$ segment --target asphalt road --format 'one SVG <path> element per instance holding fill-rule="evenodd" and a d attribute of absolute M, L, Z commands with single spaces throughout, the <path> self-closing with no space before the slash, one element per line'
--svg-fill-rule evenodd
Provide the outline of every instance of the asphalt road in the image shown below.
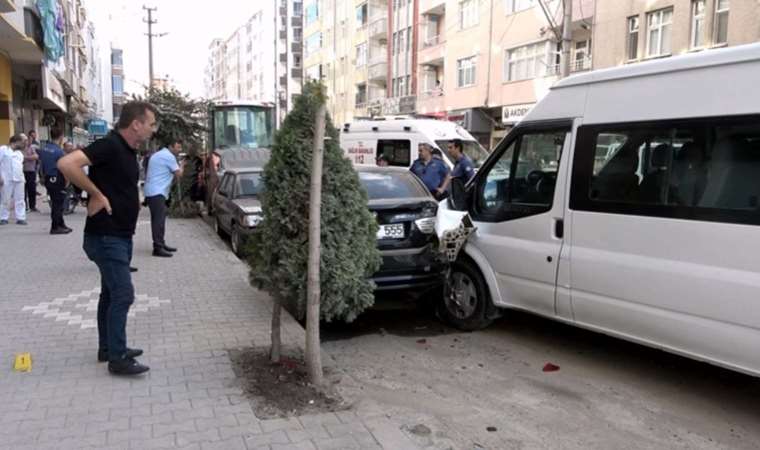
<path fill-rule="evenodd" d="M 344 374 L 339 384 L 342 394 L 360 409 L 381 411 L 404 420 L 421 447 L 466 449 L 557 448 L 580 449 L 661 449 L 665 448 L 706 449 L 725 448 L 760 449 L 760 379 L 522 313 L 509 313 L 485 330 L 466 334 L 442 325 L 428 312 L 417 309 L 394 309 L 395 304 L 381 299 L 379 308 L 363 314 L 354 324 L 326 326 L 323 332 L 325 361 Z M 556 372 L 542 371 L 547 362 L 560 367 Z"/>

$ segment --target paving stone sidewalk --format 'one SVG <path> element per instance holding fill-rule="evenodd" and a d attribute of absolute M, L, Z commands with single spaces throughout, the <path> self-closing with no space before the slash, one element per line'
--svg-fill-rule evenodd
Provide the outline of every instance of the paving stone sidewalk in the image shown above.
<path fill-rule="evenodd" d="M 84 214 L 83 210 L 65 218 L 75 232 L 64 236 L 49 236 L 49 215 L 31 212 L 28 226 L 8 225 L 0 227 L 0 428 L 0 449 L 141 449 L 164 448 L 203 449 L 396 449 L 417 448 L 382 411 L 360 415 L 351 411 L 262 421 L 254 414 L 236 379 L 226 350 L 233 348 L 268 345 L 271 303 L 266 295 L 249 287 L 246 268 L 201 219 L 169 220 L 166 240 L 180 249 L 173 259 L 151 257 L 150 225 L 144 210 L 136 234 L 133 264 L 140 269 L 133 277 L 137 298 L 130 313 L 128 329 L 129 345 L 146 350 L 140 360 L 152 368 L 147 377 L 132 379 L 110 376 L 105 365 L 96 361 L 97 334 L 94 320 L 100 281 L 95 265 L 88 261 L 81 249 Z M 303 329 L 289 317 L 283 318 L 284 344 L 303 347 Z M 34 369 L 27 374 L 12 371 L 14 353 L 31 352 Z"/>

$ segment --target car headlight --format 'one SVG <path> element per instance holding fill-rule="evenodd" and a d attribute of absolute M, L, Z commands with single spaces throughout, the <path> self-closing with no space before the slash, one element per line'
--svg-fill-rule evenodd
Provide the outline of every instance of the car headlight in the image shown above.
<path fill-rule="evenodd" d="M 436 217 L 429 217 L 415 220 L 414 222 L 416 226 L 422 233 L 429 234 L 435 232 Z"/>
<path fill-rule="evenodd" d="M 245 218 L 245 223 L 247 227 L 254 227 L 258 225 L 261 221 L 263 216 L 255 214 L 251 214 L 253 215 L 246 215 Z"/>

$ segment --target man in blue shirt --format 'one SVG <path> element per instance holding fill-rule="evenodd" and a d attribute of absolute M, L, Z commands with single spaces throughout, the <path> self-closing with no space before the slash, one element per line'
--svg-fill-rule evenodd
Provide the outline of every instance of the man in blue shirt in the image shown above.
<path fill-rule="evenodd" d="M 426 186 L 436 199 L 440 200 L 445 192 L 445 187 L 443 184 L 448 175 L 449 170 L 445 163 L 440 159 L 433 156 L 432 151 L 432 147 L 428 144 L 422 142 L 419 146 L 419 157 L 413 164 L 410 169 Z"/>
<path fill-rule="evenodd" d="M 50 141 L 39 151 L 39 155 L 48 196 L 50 197 L 51 217 L 51 227 L 50 234 L 58 235 L 70 233 L 72 229 L 66 226 L 63 216 L 66 182 L 63 175 L 58 173 L 57 164 L 58 160 L 64 156 L 64 152 L 61 146 L 63 141 L 63 131 L 59 128 L 55 127 L 50 130 Z"/>
<path fill-rule="evenodd" d="M 175 178 L 179 178 L 183 173 L 177 162 L 177 155 L 182 151 L 182 140 L 175 138 L 169 141 L 165 147 L 151 156 L 149 160 L 144 188 L 144 194 L 151 213 L 151 221 L 153 245 L 153 256 L 162 257 L 171 257 L 173 252 L 178 249 L 166 245 L 165 240 L 166 205 L 172 183 Z"/>
<path fill-rule="evenodd" d="M 474 166 L 470 158 L 464 154 L 462 140 L 456 139 L 449 142 L 448 147 L 448 154 L 454 159 L 455 163 L 454 167 L 450 174 L 447 177 L 444 183 L 443 190 L 447 189 L 450 183 L 453 178 L 458 178 L 465 184 L 471 180 L 475 174 Z"/>

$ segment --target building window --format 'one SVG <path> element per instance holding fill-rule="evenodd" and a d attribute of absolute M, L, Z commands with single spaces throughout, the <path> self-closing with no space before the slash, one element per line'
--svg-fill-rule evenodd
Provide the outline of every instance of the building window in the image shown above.
<path fill-rule="evenodd" d="M 357 28 L 363 27 L 367 25 L 368 17 L 368 6 L 366 2 L 356 7 L 356 18 Z"/>
<path fill-rule="evenodd" d="M 321 47 L 321 33 L 317 32 L 307 37 L 304 50 L 304 56 L 308 57 L 318 51 Z"/>
<path fill-rule="evenodd" d="M 319 16 L 318 9 L 318 5 L 317 0 L 314 0 L 307 4 L 305 11 L 305 22 L 304 26 L 308 26 L 313 23 L 316 22 Z"/>
<path fill-rule="evenodd" d="M 472 57 L 461 59 L 457 61 L 457 87 L 464 87 L 473 86 L 476 81 L 476 61 L 477 56 L 472 56 Z"/>
<path fill-rule="evenodd" d="M 303 38 L 303 35 L 302 28 L 293 28 L 293 41 L 296 42 L 301 42 Z"/>
<path fill-rule="evenodd" d="M 406 47 L 407 52 L 411 52 L 412 35 L 412 31 L 411 27 L 408 27 L 406 32 L 407 38 L 407 49 Z"/>
<path fill-rule="evenodd" d="M 120 66 L 123 65 L 122 57 L 122 53 L 123 52 L 120 51 L 116 52 L 112 52 L 111 57 L 111 61 L 112 65 L 116 66 Z"/>
<path fill-rule="evenodd" d="M 321 66 L 319 65 L 315 65 L 305 70 L 305 73 L 307 80 L 320 80 L 321 78 Z"/>
<path fill-rule="evenodd" d="M 358 85 L 357 84 L 357 88 L 355 100 L 355 106 L 362 106 L 366 104 L 367 100 L 367 85 L 363 83 Z"/>
<path fill-rule="evenodd" d="M 536 5 L 536 0 L 506 0 L 506 10 L 507 14 L 518 12 L 532 7 Z"/>
<path fill-rule="evenodd" d="M 647 14 L 648 39 L 647 46 L 647 56 L 652 57 L 668 55 L 671 53 L 671 35 L 673 8 L 669 8 Z"/>
<path fill-rule="evenodd" d="M 399 97 L 406 95 L 407 87 L 406 81 L 406 77 L 402 76 L 398 78 L 398 91 L 396 96 Z"/>
<path fill-rule="evenodd" d="M 515 81 L 543 77 L 554 72 L 550 70 L 547 70 L 551 56 L 550 53 L 550 41 L 545 41 L 538 43 L 512 49 L 506 51 L 507 55 L 506 60 L 505 75 L 506 81 Z"/>
<path fill-rule="evenodd" d="M 634 60 L 638 59 L 639 33 L 639 16 L 636 16 L 628 18 L 628 28 L 627 47 L 628 60 Z"/>
<path fill-rule="evenodd" d="M 479 15 L 478 0 L 464 0 L 459 3 L 460 9 L 460 29 L 466 29 L 474 26 L 479 23 Z"/>
<path fill-rule="evenodd" d="M 297 54 L 293 56 L 293 68 L 301 68 L 302 66 L 302 60 L 300 55 Z"/>
<path fill-rule="evenodd" d="M 302 2 L 298 1 L 297 1 L 293 3 L 293 15 L 296 16 L 302 16 L 303 4 Z"/>
<path fill-rule="evenodd" d="M 705 0 L 692 0 L 691 25 L 690 48 L 701 48 L 704 43 L 705 4 Z"/>
<path fill-rule="evenodd" d="M 588 40 L 575 42 L 573 66 L 572 64 L 571 71 L 576 71 L 591 70 L 591 39 Z"/>
<path fill-rule="evenodd" d="M 367 42 L 357 45 L 356 48 L 356 67 L 360 67 L 366 65 L 367 61 Z"/>
<path fill-rule="evenodd" d="M 729 11 L 729 0 L 716 0 L 715 18 L 714 21 L 714 44 L 726 44 L 727 42 Z"/>
<path fill-rule="evenodd" d="M 112 76 L 112 90 L 113 94 L 120 95 L 124 94 L 123 93 L 123 79 L 122 77 L 117 75 L 118 76 Z"/>

